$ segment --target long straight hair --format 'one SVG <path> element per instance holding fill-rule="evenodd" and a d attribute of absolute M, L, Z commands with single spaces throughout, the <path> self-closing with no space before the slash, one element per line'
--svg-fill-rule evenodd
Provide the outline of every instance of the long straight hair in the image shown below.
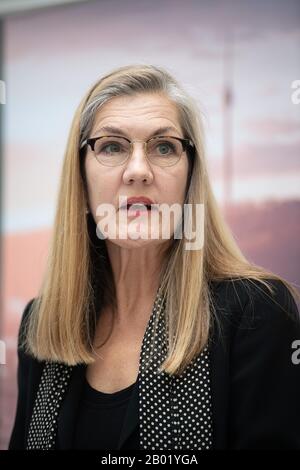
<path fill-rule="evenodd" d="M 96 112 L 113 97 L 130 96 L 142 93 L 158 93 L 164 95 L 176 105 L 182 130 L 185 136 L 193 141 L 196 149 L 188 154 L 189 170 L 185 202 L 193 207 L 197 204 L 204 204 L 204 243 L 202 248 L 197 250 L 185 250 L 186 236 L 172 241 L 160 274 L 160 289 L 165 303 L 168 332 L 168 354 L 160 369 L 170 374 L 180 374 L 187 366 L 207 345 L 211 328 L 216 313 L 210 287 L 212 281 L 232 281 L 239 279 L 264 284 L 272 294 L 273 288 L 268 278 L 282 281 L 294 297 L 300 298 L 299 294 L 295 287 L 284 279 L 248 261 L 241 252 L 216 202 L 209 179 L 207 169 L 203 125 L 201 115 L 193 99 L 172 76 L 166 69 L 154 65 L 134 64 L 116 69 L 99 80 L 90 88 L 78 106 L 72 122 L 64 157 L 54 223 L 46 267 L 38 295 L 33 302 L 25 331 L 24 344 L 27 351 L 40 360 L 57 361 L 71 365 L 92 363 L 95 359 L 92 346 L 97 320 L 104 305 L 115 303 L 115 290 L 112 272 L 107 253 L 105 242 L 96 236 L 96 225 L 91 214 L 86 214 L 87 188 L 84 164 L 85 153 L 79 150 L 82 141 L 90 136 Z"/>

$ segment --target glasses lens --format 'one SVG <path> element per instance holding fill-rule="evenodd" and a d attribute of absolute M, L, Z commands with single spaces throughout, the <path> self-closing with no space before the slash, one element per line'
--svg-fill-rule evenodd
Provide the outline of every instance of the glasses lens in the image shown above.
<path fill-rule="evenodd" d="M 120 137 L 108 136 L 110 137 L 102 137 L 98 139 L 95 143 L 94 150 L 95 156 L 100 163 L 107 166 L 116 166 L 121 164 L 127 159 L 130 149 L 130 144 L 127 140 Z"/>
<path fill-rule="evenodd" d="M 174 138 L 170 137 L 156 137 L 148 141 L 147 148 L 147 154 L 150 161 L 154 164 L 161 166 L 168 166 L 173 165 L 178 162 L 181 156 L 183 149 L 182 145 L 180 141 Z"/>

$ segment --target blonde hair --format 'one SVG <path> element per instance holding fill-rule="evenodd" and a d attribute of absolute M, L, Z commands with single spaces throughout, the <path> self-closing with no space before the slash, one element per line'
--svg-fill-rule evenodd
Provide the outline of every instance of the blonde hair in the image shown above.
<path fill-rule="evenodd" d="M 215 311 L 211 295 L 210 282 L 239 279 L 262 282 L 271 293 L 273 288 L 266 279 L 281 280 L 295 297 L 299 295 L 297 290 L 284 279 L 248 261 L 241 252 L 216 202 L 210 183 L 206 165 L 204 135 L 201 116 L 194 101 L 165 69 L 151 65 L 138 64 L 118 68 L 97 81 L 84 96 L 75 113 L 68 138 L 63 164 L 55 218 L 46 269 L 38 295 L 34 300 L 26 328 L 25 349 L 40 360 L 59 361 L 71 365 L 82 363 L 88 364 L 94 361 L 92 345 L 97 319 L 102 307 L 115 302 L 113 278 L 104 241 L 95 236 L 96 225 L 92 217 L 86 214 L 87 189 L 83 164 L 84 156 L 79 149 L 83 140 L 90 136 L 95 114 L 104 103 L 116 96 L 133 95 L 139 93 L 162 93 L 177 106 L 181 126 L 186 137 L 190 138 L 195 145 L 194 155 L 189 155 L 190 170 L 185 202 L 192 205 L 203 203 L 205 212 L 203 249 L 197 250 L 184 250 L 185 237 L 173 241 L 161 272 L 160 284 L 166 307 L 169 346 L 168 355 L 160 368 L 171 375 L 181 373 L 187 366 L 207 345 Z"/>

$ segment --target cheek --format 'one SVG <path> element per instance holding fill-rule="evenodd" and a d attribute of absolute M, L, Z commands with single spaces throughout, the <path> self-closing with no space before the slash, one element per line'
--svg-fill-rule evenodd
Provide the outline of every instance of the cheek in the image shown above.
<path fill-rule="evenodd" d="M 167 202 L 171 203 L 176 202 L 182 203 L 184 199 L 187 181 L 188 171 L 188 161 L 183 160 L 178 167 L 175 167 L 161 178 L 161 185 L 163 193 L 166 197 L 162 198 Z"/>
<path fill-rule="evenodd" d="M 113 201 L 118 185 L 118 175 L 114 175 L 111 169 L 99 168 L 99 165 L 96 161 L 96 165 L 92 160 L 87 160 L 85 166 L 88 194 L 90 200 L 93 206 L 102 202 L 109 202 Z"/>

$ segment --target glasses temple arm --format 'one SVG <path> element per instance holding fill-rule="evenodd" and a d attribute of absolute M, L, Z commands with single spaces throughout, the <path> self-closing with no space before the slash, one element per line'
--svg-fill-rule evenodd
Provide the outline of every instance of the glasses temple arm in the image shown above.
<path fill-rule="evenodd" d="M 80 146 L 80 150 L 81 149 L 87 144 L 87 139 L 85 139 Z"/>

